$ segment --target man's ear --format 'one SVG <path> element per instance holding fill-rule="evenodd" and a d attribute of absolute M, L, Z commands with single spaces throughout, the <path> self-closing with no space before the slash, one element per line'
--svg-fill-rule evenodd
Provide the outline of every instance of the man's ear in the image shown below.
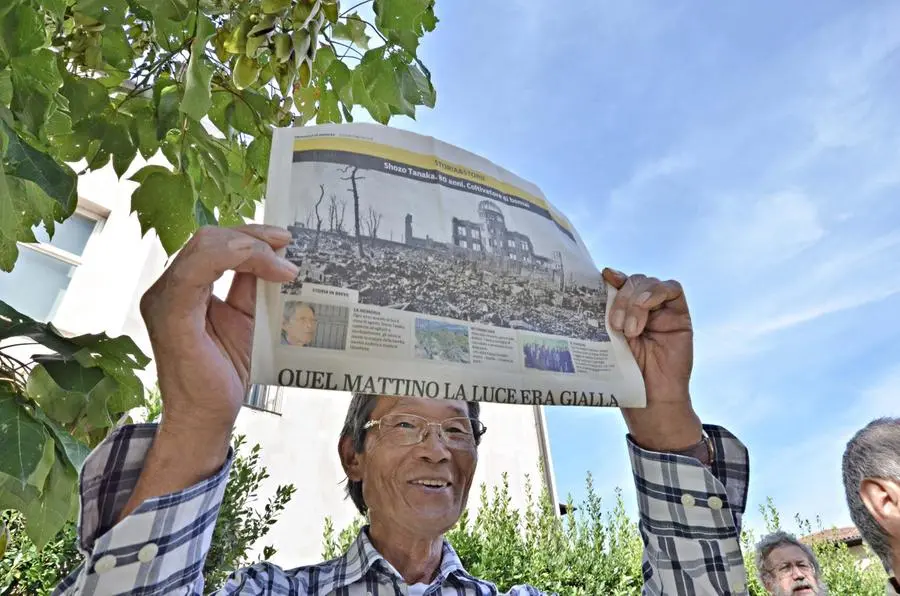
<path fill-rule="evenodd" d="M 900 485 L 895 480 L 879 478 L 864 478 L 860 486 L 860 495 L 861 499 L 872 516 L 881 527 L 890 534 L 900 532 Z"/>
<path fill-rule="evenodd" d="M 362 465 L 361 458 L 362 454 L 356 452 L 353 445 L 353 441 L 352 437 L 346 435 L 341 437 L 338 446 L 338 450 L 343 469 L 348 479 L 352 481 L 362 481 Z"/>

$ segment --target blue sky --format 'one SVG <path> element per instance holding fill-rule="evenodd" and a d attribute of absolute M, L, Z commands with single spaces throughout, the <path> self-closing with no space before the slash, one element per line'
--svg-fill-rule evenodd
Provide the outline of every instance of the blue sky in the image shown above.
<path fill-rule="evenodd" d="M 395 125 L 422 132 L 479 153 L 533 181 L 575 223 L 598 265 L 680 279 L 685 286 L 695 321 L 697 350 L 692 391 L 697 410 L 706 422 L 725 424 L 750 447 L 753 468 L 747 524 L 759 527 L 758 504 L 770 495 L 785 517 L 820 515 L 826 526 L 849 522 L 840 482 L 840 457 L 849 435 L 875 416 L 900 413 L 900 30 L 900 4 L 892 1 L 711 3 L 624 1 L 442 0 L 436 6 L 441 22 L 421 48 L 439 91 L 436 110 L 421 112 L 417 122 L 398 120 Z M 559 491 L 580 497 L 588 469 L 605 497 L 622 485 L 631 511 L 634 499 L 623 438 L 624 426 L 617 411 L 559 407 L 549 411 L 551 442 Z"/>

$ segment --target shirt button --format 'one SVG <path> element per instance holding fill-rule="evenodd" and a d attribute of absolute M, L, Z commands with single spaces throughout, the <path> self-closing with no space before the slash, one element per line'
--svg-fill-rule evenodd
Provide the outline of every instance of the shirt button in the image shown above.
<path fill-rule="evenodd" d="M 117 561 L 115 556 L 107 554 L 97 560 L 94 566 L 94 572 L 101 575 L 106 573 L 112 570 L 116 567 Z"/>
<path fill-rule="evenodd" d="M 158 552 L 159 548 L 155 543 L 147 543 L 140 549 L 137 556 L 138 560 L 142 563 L 148 563 L 153 560 L 156 556 Z"/>
<path fill-rule="evenodd" d="M 708 500 L 708 504 L 711 510 L 721 510 L 723 506 L 723 503 L 720 497 L 715 496 L 711 496 Z"/>
<path fill-rule="evenodd" d="M 685 492 L 681 497 L 681 502 L 683 506 L 688 507 L 693 507 L 696 502 L 695 498 L 691 495 Z"/>

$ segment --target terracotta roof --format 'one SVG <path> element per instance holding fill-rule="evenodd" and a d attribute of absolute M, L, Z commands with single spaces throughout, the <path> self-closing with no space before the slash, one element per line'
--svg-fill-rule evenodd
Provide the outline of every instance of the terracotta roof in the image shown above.
<path fill-rule="evenodd" d="M 858 530 L 854 525 L 848 527 L 828 529 L 802 537 L 801 541 L 807 544 L 823 541 L 832 542 L 841 542 L 849 546 L 853 546 L 862 543 L 862 538 Z"/>

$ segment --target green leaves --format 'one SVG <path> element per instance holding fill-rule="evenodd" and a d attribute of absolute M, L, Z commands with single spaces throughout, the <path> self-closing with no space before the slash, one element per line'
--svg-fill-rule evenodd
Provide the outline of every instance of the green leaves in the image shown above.
<path fill-rule="evenodd" d="M 397 44 L 415 57 L 419 41 L 426 31 L 433 31 L 437 22 L 433 9 L 434 0 L 375 0 L 373 6 L 376 17 L 375 24 L 390 41 Z"/>
<path fill-rule="evenodd" d="M 353 106 L 362 106 L 384 124 L 395 114 L 414 116 L 416 107 L 435 105 L 430 75 L 415 56 L 421 36 L 436 23 L 430 0 L 377 0 L 375 15 L 376 34 L 357 12 L 343 16 L 337 0 L 250 0 L 232 3 L 177 0 L 0 0 L 0 269 L 11 270 L 18 256 L 17 242 L 34 242 L 33 227 L 42 223 L 52 236 L 54 224 L 73 214 L 77 200 L 77 176 L 65 163 L 79 162 L 87 173 L 110 164 L 121 177 L 139 153 L 147 160 L 161 152 L 169 164 L 144 168 L 131 178 L 138 184 L 131 201 L 144 233 L 155 230 L 166 252 L 173 254 L 199 225 L 238 225 L 254 215 L 265 190 L 272 128 L 290 124 L 297 113 L 301 122 L 339 122 L 351 120 Z M 147 360 L 128 339 L 99 336 L 64 338 L 52 328 L 29 320 L 0 302 L 0 338 L 27 336 L 56 352 L 36 359 L 33 367 L 14 374 L 0 422 L 0 441 L 14 440 L 5 415 L 15 416 L 24 437 L 20 469 L 0 469 L 0 508 L 13 506 L 26 513 L 27 532 L 41 544 L 70 516 L 75 473 L 88 451 L 128 409 L 142 402 L 143 388 L 135 373 Z M 383 37 L 389 39 L 385 46 L 368 49 Z M 208 131 L 206 117 L 223 133 Z"/>
<path fill-rule="evenodd" d="M 362 49 L 368 49 L 370 38 L 365 32 L 367 25 L 356 11 L 348 16 L 344 22 L 335 23 L 332 28 L 333 35 L 337 39 L 341 39 L 349 41 Z"/>
<path fill-rule="evenodd" d="M 182 21 L 188 18 L 191 8 L 187 1 L 183 0 L 137 0 L 137 3 L 147 9 L 155 21 L 162 21 L 167 20 L 178 21 Z"/>
<path fill-rule="evenodd" d="M 44 45 L 46 38 L 46 34 L 40 14 L 28 3 L 18 3 L 5 13 L 0 21 L 0 51 L 8 59 L 25 56 Z"/>
<path fill-rule="evenodd" d="M 49 196 L 58 202 L 66 216 L 73 212 L 76 204 L 76 177 L 73 171 L 67 166 L 58 163 L 48 155 L 36 149 L 29 144 L 15 131 L 0 120 L 0 131 L 8 138 L 8 145 L 4 161 L 5 168 L 8 174 L 34 182 Z"/>
<path fill-rule="evenodd" d="M 128 337 L 110 338 L 104 335 L 84 335 L 71 338 L 64 337 L 51 325 L 36 322 L 0 301 L 0 341 L 15 338 L 28 338 L 55 352 L 33 357 L 34 364 L 24 389 L 9 381 L 0 385 L 0 509 L 15 508 L 25 513 L 28 537 L 40 548 L 56 534 L 73 513 L 77 473 L 88 453 L 90 445 L 95 445 L 124 412 L 143 403 L 143 387 L 134 372 L 150 362 Z"/>
<path fill-rule="evenodd" d="M 24 488 L 40 465 L 44 456 L 45 445 L 50 437 L 43 425 L 33 419 L 13 395 L 8 393 L 0 393 L 0 445 L 0 473 L 17 482 Z"/>
<path fill-rule="evenodd" d="M 154 228 L 165 250 L 171 255 L 181 247 L 195 229 L 194 220 L 194 194 L 190 178 L 184 173 L 161 172 L 155 171 L 148 176 L 132 196 L 132 210 L 137 212 L 143 235 Z"/>
<path fill-rule="evenodd" d="M 195 120 L 200 121 L 208 112 L 211 106 L 211 98 L 210 85 L 213 73 L 213 67 L 205 55 L 205 49 L 207 42 L 215 33 L 215 29 L 211 20 L 204 16 L 198 21 L 197 34 L 191 45 L 191 54 L 188 64 L 185 80 L 185 88 L 183 100 L 180 106 L 180 110 Z"/>
<path fill-rule="evenodd" d="M 62 80 L 54 53 L 46 48 L 32 53 L 15 57 L 10 61 L 13 92 L 10 105 L 12 112 L 21 122 L 23 128 L 34 136 L 39 136 L 41 126 L 46 119 L 52 106 L 58 102 L 57 90 L 62 86 Z"/>

